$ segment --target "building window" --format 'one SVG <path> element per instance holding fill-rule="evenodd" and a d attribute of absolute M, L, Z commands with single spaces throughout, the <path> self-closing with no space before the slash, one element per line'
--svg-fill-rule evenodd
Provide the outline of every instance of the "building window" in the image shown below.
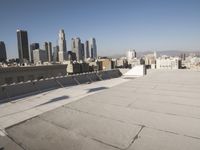
<path fill-rule="evenodd" d="M 18 76 L 17 78 L 17 82 L 24 82 L 24 76 Z"/>
<path fill-rule="evenodd" d="M 5 79 L 5 83 L 8 84 L 14 83 L 13 82 L 13 78 L 11 77 L 6 77 Z"/>
<path fill-rule="evenodd" d="M 28 78 L 28 80 L 33 81 L 34 79 L 34 75 L 29 75 Z"/>
<path fill-rule="evenodd" d="M 44 76 L 38 76 L 37 79 L 38 80 L 44 79 Z"/>

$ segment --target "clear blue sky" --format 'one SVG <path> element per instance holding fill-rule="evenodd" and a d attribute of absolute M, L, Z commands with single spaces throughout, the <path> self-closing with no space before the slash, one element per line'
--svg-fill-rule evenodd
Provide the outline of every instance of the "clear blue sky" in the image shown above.
<path fill-rule="evenodd" d="M 136 49 L 137 51 L 152 50 L 200 50 L 200 0 L 0 0 L 0 39 L 6 43 L 7 51 L 9 57 L 18 57 L 17 48 L 16 29 L 21 29 L 28 30 L 29 38 L 29 44 L 32 42 L 37 42 L 52 41 L 55 46 L 56 43 L 59 29 L 64 28 L 66 33 L 68 49 L 72 48 L 70 42 L 72 37 L 79 37 L 84 41 L 91 37 L 95 37 L 97 41 L 98 51 L 99 55 L 108 55 L 124 53 L 127 49 L 132 48 Z"/>

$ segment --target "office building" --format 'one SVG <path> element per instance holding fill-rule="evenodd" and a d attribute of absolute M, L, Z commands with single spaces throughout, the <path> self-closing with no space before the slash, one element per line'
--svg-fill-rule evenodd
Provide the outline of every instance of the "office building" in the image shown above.
<path fill-rule="evenodd" d="M 77 61 L 83 60 L 81 59 L 84 58 L 80 55 L 82 55 L 82 47 L 80 38 L 72 38 L 71 42 L 72 52 L 74 52 L 76 55 Z"/>
<path fill-rule="evenodd" d="M 135 58 L 136 58 L 136 51 L 134 50 L 128 50 L 127 55 L 127 60 L 129 61 Z"/>
<path fill-rule="evenodd" d="M 48 50 L 48 42 L 44 42 L 43 46 L 43 50 L 49 51 Z"/>
<path fill-rule="evenodd" d="M 148 54 L 144 56 L 145 65 L 148 67 L 152 65 L 155 65 L 156 63 L 156 58 L 154 53 L 150 54 Z"/>
<path fill-rule="evenodd" d="M 91 38 L 89 41 L 89 45 L 90 57 L 91 58 L 97 59 L 97 49 L 96 42 L 95 38 Z"/>
<path fill-rule="evenodd" d="M 163 56 L 161 57 L 156 59 L 156 68 L 159 69 L 180 69 L 181 67 L 181 62 L 180 58 L 176 57 L 171 57 Z"/>
<path fill-rule="evenodd" d="M 6 62 L 7 58 L 6 50 L 5 43 L 2 41 L 0 41 L 0 62 Z"/>
<path fill-rule="evenodd" d="M 35 49 L 39 49 L 40 48 L 39 43 L 34 43 L 30 44 L 30 50 L 31 58 L 30 59 L 33 64 L 33 52 Z"/>
<path fill-rule="evenodd" d="M 114 61 L 113 63 L 112 59 L 108 58 L 102 58 L 97 60 L 99 61 L 97 62 L 100 62 L 100 70 L 109 70 L 114 69 Z"/>
<path fill-rule="evenodd" d="M 80 51 L 81 55 L 80 54 L 81 58 L 80 58 L 83 62 L 85 59 L 85 52 L 84 48 L 85 50 L 84 45 L 85 44 L 81 43 L 81 53 Z"/>
<path fill-rule="evenodd" d="M 52 61 L 52 43 L 50 42 L 45 42 L 44 45 L 44 50 L 46 50 L 47 57 L 47 61 L 50 62 Z"/>
<path fill-rule="evenodd" d="M 75 53 L 71 51 L 66 52 L 68 53 L 67 57 L 68 55 L 68 60 L 71 61 L 76 61 L 76 53 Z"/>
<path fill-rule="evenodd" d="M 86 59 L 90 57 L 89 48 L 89 41 L 87 41 L 86 40 L 84 49 L 85 59 Z"/>
<path fill-rule="evenodd" d="M 62 28 L 59 32 L 59 40 L 58 41 L 59 45 L 59 49 L 58 56 L 59 62 L 62 62 L 66 60 L 67 56 L 67 48 L 65 36 L 65 33 L 63 29 Z"/>
<path fill-rule="evenodd" d="M 58 62 L 59 61 L 58 57 L 59 47 L 58 45 L 54 47 L 53 48 L 53 62 Z"/>
<path fill-rule="evenodd" d="M 20 63 L 28 62 L 29 60 L 29 48 L 28 39 L 28 35 L 27 31 L 19 30 L 17 30 L 17 36 L 18 48 L 18 52 Z"/>
<path fill-rule="evenodd" d="M 42 64 L 42 63 L 47 61 L 47 54 L 46 50 L 37 49 L 33 51 L 33 58 L 34 64 Z"/>

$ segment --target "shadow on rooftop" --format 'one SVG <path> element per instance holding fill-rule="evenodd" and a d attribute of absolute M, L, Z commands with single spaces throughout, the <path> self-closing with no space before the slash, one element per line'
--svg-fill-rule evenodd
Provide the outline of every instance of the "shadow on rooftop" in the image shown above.
<path fill-rule="evenodd" d="M 36 107 L 42 106 L 47 104 L 52 103 L 63 100 L 69 99 L 69 96 L 62 96 L 54 98 L 49 101 L 44 103 L 37 106 Z"/>
<path fill-rule="evenodd" d="M 89 89 L 87 93 L 95 92 L 98 91 L 108 89 L 107 87 L 97 87 L 99 88 L 95 88 Z"/>

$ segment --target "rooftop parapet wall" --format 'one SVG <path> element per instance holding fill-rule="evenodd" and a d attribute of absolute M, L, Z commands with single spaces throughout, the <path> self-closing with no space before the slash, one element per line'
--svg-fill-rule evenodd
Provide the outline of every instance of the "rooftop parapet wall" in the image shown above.
<path fill-rule="evenodd" d="M 60 65 L 53 65 L 39 66 L 35 66 L 17 67 L 8 67 L 0 68 L 0 85 L 7 84 L 17 83 L 22 81 L 25 82 L 29 81 L 30 80 L 38 80 L 42 78 L 44 79 L 47 78 L 53 77 L 66 75 L 67 74 L 66 67 L 67 69 L 67 65 L 63 65 L 59 64 Z"/>
<path fill-rule="evenodd" d="M 94 82 L 98 81 L 103 80 L 120 77 L 122 75 L 120 71 L 118 69 L 114 69 L 116 70 L 102 71 L 87 73 L 79 74 L 75 75 L 71 75 L 62 77 L 51 78 L 43 80 L 35 81 L 31 81 L 20 83 L 8 85 L 4 85 L 0 86 L 0 98 L 1 102 L 6 101 L 17 99 L 20 97 L 25 97 L 29 95 L 34 95 L 35 93 L 39 93 L 50 90 L 64 87 L 82 84 Z"/>

